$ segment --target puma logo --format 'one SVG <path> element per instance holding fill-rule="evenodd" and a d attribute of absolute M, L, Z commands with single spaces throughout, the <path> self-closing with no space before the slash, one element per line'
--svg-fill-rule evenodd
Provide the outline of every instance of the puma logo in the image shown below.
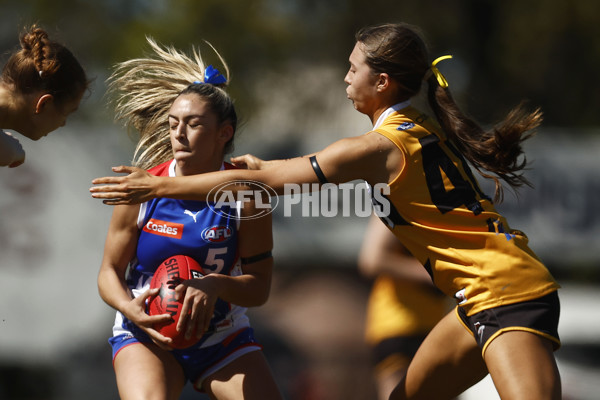
<path fill-rule="evenodd" d="M 477 335 L 478 333 L 480 343 L 483 343 L 483 337 L 484 333 L 485 325 L 481 324 L 480 322 L 476 322 L 474 325 L 477 330 Z"/>
<path fill-rule="evenodd" d="M 184 209 L 184 214 L 188 215 L 192 217 L 195 223 L 197 222 L 197 216 L 200 211 L 194 213 L 186 209 L 185 211 Z"/>

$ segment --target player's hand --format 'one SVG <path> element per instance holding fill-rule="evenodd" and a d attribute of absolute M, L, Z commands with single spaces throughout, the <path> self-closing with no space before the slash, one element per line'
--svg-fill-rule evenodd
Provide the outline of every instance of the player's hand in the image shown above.
<path fill-rule="evenodd" d="M 91 182 L 95 185 L 100 185 L 89 188 L 93 198 L 103 199 L 103 203 L 109 205 L 117 205 L 124 204 L 129 205 L 142 203 L 156 197 L 154 181 L 159 179 L 144 170 L 136 167 L 119 166 L 111 168 L 114 173 L 127 173 L 127 176 L 115 176 L 96 178 Z"/>
<path fill-rule="evenodd" d="M 172 339 L 161 334 L 153 328 L 155 324 L 168 322 L 172 319 L 171 315 L 167 313 L 164 314 L 151 316 L 146 313 L 146 306 L 147 300 L 159 294 L 160 287 L 148 290 L 139 296 L 133 299 L 120 311 L 125 317 L 137 325 L 141 329 L 160 347 L 167 350 L 171 350 Z"/>
<path fill-rule="evenodd" d="M 183 297 L 183 304 L 181 309 L 180 316 L 176 329 L 180 332 L 185 331 L 185 338 L 189 339 L 195 334 L 199 340 L 209 328 L 214 311 L 216 302 L 218 297 L 216 291 L 215 285 L 210 282 L 212 277 L 207 279 L 208 275 L 200 278 L 185 280 L 175 288 L 176 297 L 179 301 Z"/>
<path fill-rule="evenodd" d="M 25 160 L 25 159 L 24 155 L 23 158 L 17 161 L 12 162 L 8 167 L 10 168 L 14 168 L 19 166 L 23 164 Z"/>
<path fill-rule="evenodd" d="M 24 163 L 25 159 L 25 152 L 19 140 L 13 136 L 10 132 L 6 132 L 2 131 L 0 134 L 3 134 L 1 143 L 2 147 L 0 150 L 0 157 L 3 161 L 3 165 L 8 165 L 9 168 L 13 168 L 19 166 Z"/>
<path fill-rule="evenodd" d="M 233 157 L 230 160 L 232 164 L 238 167 L 252 170 L 256 170 L 265 169 L 269 161 L 265 161 L 253 155 L 249 154 L 246 154 L 241 156 Z"/>

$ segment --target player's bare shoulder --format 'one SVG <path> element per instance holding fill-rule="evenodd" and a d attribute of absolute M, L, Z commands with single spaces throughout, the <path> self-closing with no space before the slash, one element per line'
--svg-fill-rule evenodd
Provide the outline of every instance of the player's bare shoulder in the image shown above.
<path fill-rule="evenodd" d="M 361 136 L 364 145 L 368 152 L 372 154 L 373 162 L 380 167 L 373 172 L 377 175 L 370 178 L 376 182 L 391 182 L 394 178 L 398 176 L 404 166 L 404 155 L 400 148 L 390 139 L 376 131 L 372 131 Z"/>

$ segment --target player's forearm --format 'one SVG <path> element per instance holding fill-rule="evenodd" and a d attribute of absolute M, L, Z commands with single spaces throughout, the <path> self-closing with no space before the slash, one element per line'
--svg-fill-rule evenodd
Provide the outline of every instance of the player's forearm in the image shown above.
<path fill-rule="evenodd" d="M 215 194 L 217 190 L 223 191 L 227 190 L 234 194 L 240 191 L 256 190 L 253 181 L 268 186 L 280 195 L 285 193 L 285 183 L 314 183 L 316 179 L 307 160 L 294 159 L 294 160 L 281 160 L 281 167 L 275 167 L 262 170 L 232 170 L 212 172 L 196 175 L 172 178 L 163 177 L 151 179 L 150 190 L 154 197 L 161 197 L 174 198 L 182 200 L 197 200 L 201 201 L 212 200 L 208 198 L 211 194 Z"/>
<path fill-rule="evenodd" d="M 122 311 L 126 304 L 128 304 L 131 300 L 129 293 L 124 281 L 118 277 L 114 269 L 105 268 L 101 268 L 98 277 L 97 286 L 98 284 L 98 291 L 100 296 L 106 304 L 118 311 Z"/>
<path fill-rule="evenodd" d="M 252 275 L 230 276 L 218 274 L 210 274 L 202 279 L 209 279 L 217 287 L 218 297 L 227 302 L 244 307 L 254 307 L 263 305 L 268 300 L 270 289 L 270 279 L 263 277 L 259 277 Z"/>
<path fill-rule="evenodd" d="M 278 195 L 285 194 L 287 184 L 318 183 L 317 178 L 308 159 L 302 158 L 281 161 L 281 167 L 268 168 L 264 170 L 244 170 L 240 169 L 212 172 L 203 174 L 173 178 L 152 176 L 147 172 L 138 168 L 125 166 L 113 167 L 114 173 L 128 173 L 129 175 L 121 177 L 110 176 L 97 178 L 91 182 L 96 185 L 89 189 L 94 198 L 102 199 L 105 204 L 112 205 L 127 205 L 138 204 L 159 197 L 187 200 L 211 201 L 210 195 L 227 190 L 234 195 L 241 191 L 264 191 L 266 185 Z M 308 190 L 315 190 L 311 185 Z"/>
<path fill-rule="evenodd" d="M 150 186 L 150 190 L 154 197 L 160 197 L 173 198 L 183 200 L 189 200 L 206 201 L 211 193 L 218 188 L 223 187 L 224 182 L 237 181 L 241 181 L 248 178 L 245 173 L 255 171 L 239 170 L 229 170 L 188 176 L 183 176 L 172 178 L 162 177 L 152 178 Z M 241 185 L 233 185 L 226 187 L 234 193 L 238 190 L 246 189 Z"/>
<path fill-rule="evenodd" d="M 262 170 L 272 168 L 280 168 L 285 166 L 287 162 L 292 159 L 287 159 L 265 160 L 262 161 L 261 168 Z M 311 156 L 315 154 L 316 153 L 311 153 L 311 154 L 298 157 L 296 158 L 301 159 L 307 159 Z"/>

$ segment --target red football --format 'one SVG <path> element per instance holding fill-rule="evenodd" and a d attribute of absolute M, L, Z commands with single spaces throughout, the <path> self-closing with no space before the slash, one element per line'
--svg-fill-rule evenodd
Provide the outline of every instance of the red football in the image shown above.
<path fill-rule="evenodd" d="M 183 303 L 175 298 L 174 284 L 169 288 L 168 281 L 186 280 L 203 276 L 204 272 L 201 266 L 193 258 L 183 255 L 175 255 L 164 260 L 157 269 L 151 280 L 150 288 L 160 288 L 160 292 L 148 302 L 148 315 L 159 315 L 167 313 L 172 316 L 172 320 L 168 322 L 154 325 L 154 328 L 163 335 L 173 339 L 171 346 L 178 349 L 187 348 L 194 344 L 199 340 L 194 335 L 189 339 L 185 340 L 185 332 L 178 332 L 176 328 L 180 315 Z"/>

